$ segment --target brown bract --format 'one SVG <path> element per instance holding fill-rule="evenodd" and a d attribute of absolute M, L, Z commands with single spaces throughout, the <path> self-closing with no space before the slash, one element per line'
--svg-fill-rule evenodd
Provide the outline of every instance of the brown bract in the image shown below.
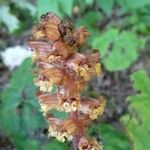
<path fill-rule="evenodd" d="M 103 113 L 106 104 L 105 99 L 101 97 L 97 99 L 85 98 L 81 98 L 81 92 L 84 88 L 89 80 L 94 76 L 99 76 L 101 72 L 101 66 L 99 62 L 99 58 L 100 56 L 98 50 L 94 50 L 87 54 L 82 54 L 77 51 L 81 46 L 85 44 L 86 39 L 89 34 L 85 27 L 82 27 L 75 29 L 73 25 L 70 21 L 66 20 L 62 20 L 57 16 L 53 13 L 49 12 L 49 13 L 42 15 L 41 19 L 39 23 L 33 27 L 32 37 L 28 41 L 27 43 L 32 50 L 33 53 L 32 58 L 34 64 L 36 64 L 36 68 L 34 71 L 35 79 L 34 77 L 34 82 L 38 89 L 37 96 L 39 100 L 43 114 L 49 123 L 49 135 L 56 137 L 59 141 L 72 140 L 74 144 L 74 149 L 85 150 L 101 150 L 102 146 L 94 139 L 90 139 L 86 137 L 86 130 L 91 121 L 95 119 Z M 68 114 L 68 118 L 64 120 L 57 119 L 51 115 L 49 110 L 54 109 L 58 111 L 64 111 Z M 57 88 L 55 93 L 51 93 L 54 84 Z"/>

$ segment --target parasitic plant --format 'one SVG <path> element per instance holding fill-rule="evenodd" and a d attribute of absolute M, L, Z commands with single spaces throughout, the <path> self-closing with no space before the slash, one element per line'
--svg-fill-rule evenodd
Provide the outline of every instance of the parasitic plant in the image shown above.
<path fill-rule="evenodd" d="M 81 97 L 81 92 L 91 78 L 92 77 L 101 73 L 101 67 L 99 63 L 99 52 L 93 49 L 91 53 L 83 54 L 79 53 L 78 50 L 85 42 L 86 39 L 89 34 L 84 26 L 76 29 L 75 29 L 71 22 L 66 20 L 62 21 L 53 13 L 48 13 L 41 16 L 41 19 L 39 23 L 33 27 L 33 34 L 28 43 L 29 47 L 32 49 L 33 53 L 32 57 L 33 61 L 36 65 L 36 69 L 34 71 L 35 76 L 34 81 L 35 85 L 38 87 L 37 96 L 39 100 L 43 114 L 49 124 L 49 135 L 53 137 L 62 142 L 67 140 L 73 142 L 74 149 L 85 150 L 102 150 L 102 145 L 94 138 L 89 138 L 86 134 L 86 128 L 90 125 L 91 121 L 95 119 L 103 113 L 106 103 L 102 96 L 96 99 Z M 58 111 L 63 111 L 69 114 L 66 120 L 62 120 L 54 117 L 48 110 L 54 109 Z M 55 93 L 51 91 L 53 85 L 56 85 L 57 89 Z"/>

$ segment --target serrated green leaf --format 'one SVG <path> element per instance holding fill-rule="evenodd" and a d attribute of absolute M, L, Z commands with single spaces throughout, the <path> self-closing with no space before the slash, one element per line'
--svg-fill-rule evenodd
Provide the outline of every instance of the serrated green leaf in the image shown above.
<path fill-rule="evenodd" d="M 97 0 L 97 3 L 102 10 L 109 16 L 111 15 L 112 11 L 112 9 L 114 5 L 115 0 Z"/>
<path fill-rule="evenodd" d="M 102 124 L 94 126 L 89 129 L 89 135 L 96 136 L 91 134 L 98 134 L 98 137 L 99 135 L 102 141 L 103 147 L 104 150 L 129 150 L 131 149 L 130 146 L 128 139 L 125 135 L 125 133 L 117 131 L 114 127 L 108 124 Z"/>
<path fill-rule="evenodd" d="M 13 74 L 8 86 L 4 91 L 1 96 L 0 113 L 1 126 L 4 131 L 10 136 L 12 136 L 15 143 L 17 144 L 17 141 L 14 140 L 20 138 L 26 138 L 30 139 L 30 137 L 27 137 L 28 134 L 46 126 L 46 124 L 43 117 L 41 112 L 38 110 L 40 109 L 39 104 L 35 96 L 35 88 L 32 82 L 33 78 L 32 74 L 31 59 L 26 59 L 23 63 Z M 24 141 L 19 141 L 23 144 L 26 144 L 26 140 Z"/>
<path fill-rule="evenodd" d="M 149 92 L 150 94 L 150 81 L 148 77 L 147 76 L 145 71 L 140 71 L 136 73 L 135 72 L 132 76 L 131 74 L 131 79 L 133 82 L 134 80 L 133 85 L 135 89 L 140 90 L 143 92 L 148 94 Z"/>
<path fill-rule="evenodd" d="M 4 23 L 8 29 L 10 31 L 8 32 L 13 32 L 15 30 L 19 27 L 19 21 L 15 15 L 11 14 L 8 6 L 6 5 L 1 5 L 0 8 L 0 15 L 1 13 L 0 18 L 0 22 Z"/>
<path fill-rule="evenodd" d="M 137 51 L 141 46 L 142 40 L 138 39 L 137 35 L 135 33 L 127 31 L 124 31 L 120 33 L 119 32 L 117 29 L 110 29 L 108 30 L 100 36 L 95 38 L 92 42 L 92 46 L 95 48 L 98 48 L 102 56 L 102 61 L 104 64 L 107 70 L 112 71 L 122 70 L 127 68 L 136 60 L 137 56 Z"/>
<path fill-rule="evenodd" d="M 149 150 L 150 148 L 149 138 L 150 136 L 150 125 L 149 127 L 150 121 L 150 117 L 149 113 L 150 107 L 150 80 L 144 71 L 136 71 L 131 77 L 132 82 L 133 80 L 133 85 L 135 89 L 139 91 L 140 93 L 134 96 L 129 97 L 130 105 L 129 104 L 129 109 L 130 115 L 128 114 L 123 117 L 122 117 L 121 121 L 123 122 L 126 129 L 127 133 L 129 136 L 133 145 L 133 149 L 136 150 L 140 150 L 144 149 L 145 150 Z"/>

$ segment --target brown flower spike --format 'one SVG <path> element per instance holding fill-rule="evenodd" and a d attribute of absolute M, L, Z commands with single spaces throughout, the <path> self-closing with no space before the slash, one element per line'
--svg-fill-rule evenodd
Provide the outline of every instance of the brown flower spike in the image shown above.
<path fill-rule="evenodd" d="M 101 67 L 99 63 L 99 54 L 97 50 L 93 50 L 90 54 L 82 54 L 77 52 L 80 47 L 85 43 L 86 39 L 89 34 L 84 26 L 76 29 L 75 29 L 71 22 L 67 21 L 62 21 L 53 13 L 47 13 L 42 16 L 40 22 L 33 29 L 33 34 L 28 43 L 29 47 L 32 49 L 33 53 L 32 57 L 33 61 L 36 65 L 34 82 L 38 89 L 37 95 L 40 103 L 43 114 L 49 123 L 49 136 L 56 137 L 59 141 L 63 142 L 67 140 L 73 141 L 74 149 L 85 150 L 102 150 L 102 146 L 95 138 L 91 139 L 86 136 L 86 130 L 91 121 L 95 119 L 103 113 L 106 103 L 102 96 L 97 99 L 87 98 L 82 98 L 80 94 L 82 89 L 86 86 L 87 82 L 94 76 L 101 74 Z M 55 109 L 58 111 L 64 111 L 68 113 L 68 118 L 65 120 L 58 119 L 53 116 L 48 112 L 51 109 Z M 56 85 L 57 89 L 57 93 L 52 93 L 51 90 L 53 85 Z"/>

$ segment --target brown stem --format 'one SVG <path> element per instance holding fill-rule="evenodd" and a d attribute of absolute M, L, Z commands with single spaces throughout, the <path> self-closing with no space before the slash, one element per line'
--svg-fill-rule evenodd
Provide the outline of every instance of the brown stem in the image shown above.
<path fill-rule="evenodd" d="M 78 150 L 78 145 L 80 140 L 82 136 L 83 135 L 78 135 L 74 136 L 74 137 L 72 141 L 73 150 Z"/>
<path fill-rule="evenodd" d="M 73 150 L 78 150 L 78 145 L 80 140 L 84 133 L 84 132 L 82 128 L 81 128 L 77 130 L 79 131 L 78 132 L 74 137 L 72 141 L 72 146 Z M 77 111 L 73 112 L 71 112 L 69 113 L 69 117 L 73 119 L 77 119 L 78 117 Z"/>

